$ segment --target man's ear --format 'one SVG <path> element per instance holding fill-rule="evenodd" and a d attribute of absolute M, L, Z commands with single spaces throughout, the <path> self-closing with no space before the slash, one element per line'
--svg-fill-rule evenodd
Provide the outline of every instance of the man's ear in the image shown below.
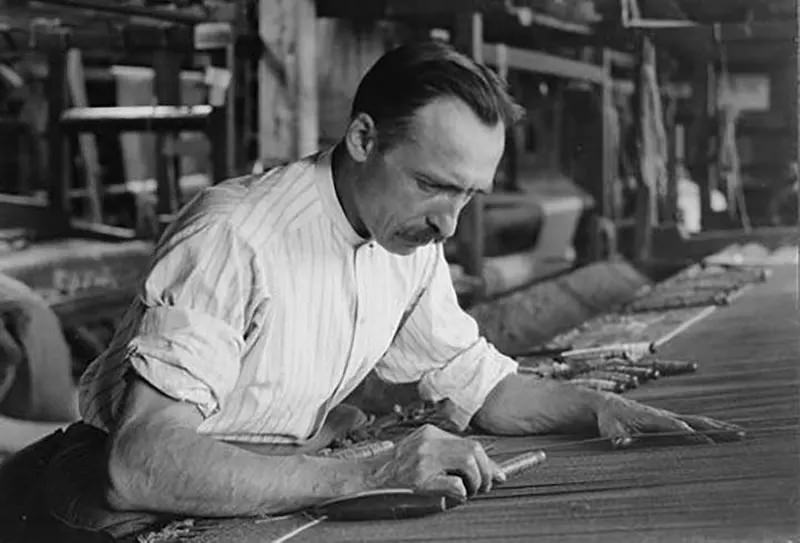
<path fill-rule="evenodd" d="M 350 122 L 345 134 L 345 140 L 346 146 L 350 155 L 355 162 L 364 162 L 372 151 L 377 147 L 377 130 L 374 122 L 370 115 L 363 113 L 358 113 Z"/>

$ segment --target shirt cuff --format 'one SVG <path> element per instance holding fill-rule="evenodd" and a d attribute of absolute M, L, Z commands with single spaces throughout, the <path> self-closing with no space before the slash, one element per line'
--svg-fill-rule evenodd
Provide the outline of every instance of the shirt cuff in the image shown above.
<path fill-rule="evenodd" d="M 243 340 L 227 323 L 202 313 L 185 308 L 160 306 L 148 308 L 144 313 L 137 336 L 129 343 L 127 359 L 140 376 L 166 395 L 180 401 L 185 401 L 195 404 L 204 416 L 208 417 L 220 409 L 223 401 L 233 389 L 238 378 L 240 354 L 243 348 Z"/>
<path fill-rule="evenodd" d="M 484 403 L 489 393 L 508 375 L 516 372 L 518 364 L 510 358 L 500 353 L 490 344 L 484 338 L 480 338 L 470 347 L 444 366 L 426 373 L 419 382 L 419 391 L 422 398 L 435 403 L 449 398 L 455 408 L 448 413 L 452 421 L 460 430 L 465 429 L 474 415 Z"/>

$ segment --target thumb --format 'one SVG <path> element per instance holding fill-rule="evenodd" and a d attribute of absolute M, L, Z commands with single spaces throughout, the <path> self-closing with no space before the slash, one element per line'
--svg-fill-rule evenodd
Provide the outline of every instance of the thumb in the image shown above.
<path fill-rule="evenodd" d="M 442 475 L 438 475 L 428 480 L 418 489 L 421 493 L 440 494 L 458 502 L 464 502 L 467 498 L 467 491 L 462 479 L 458 476 Z"/>

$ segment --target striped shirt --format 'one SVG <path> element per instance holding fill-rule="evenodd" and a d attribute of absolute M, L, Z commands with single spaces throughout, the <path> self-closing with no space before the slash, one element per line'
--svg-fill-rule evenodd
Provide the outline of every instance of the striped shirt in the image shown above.
<path fill-rule="evenodd" d="M 516 364 L 481 338 L 475 321 L 459 308 L 440 243 L 426 246 L 407 256 L 393 255 L 374 242 L 360 237 L 348 222 L 334 191 L 330 150 L 257 176 L 234 179 L 207 189 L 184 208 L 159 243 L 138 295 L 127 311 L 108 349 L 92 363 L 81 379 L 80 402 L 84 421 L 110 431 L 119 414 L 126 373 L 132 370 L 169 397 L 195 404 L 205 417 L 197 431 L 221 439 L 254 442 L 299 443 L 315 434 L 329 411 L 343 400 L 373 368 L 388 382 L 417 382 L 421 397 L 434 402 L 448 398 L 454 403 L 453 421 L 463 429 L 499 380 L 516 370 Z"/>

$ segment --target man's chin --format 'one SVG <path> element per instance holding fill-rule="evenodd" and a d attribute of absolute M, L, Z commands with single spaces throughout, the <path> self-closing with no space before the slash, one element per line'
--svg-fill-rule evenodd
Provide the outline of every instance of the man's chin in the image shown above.
<path fill-rule="evenodd" d="M 422 244 L 405 240 L 402 238 L 395 236 L 391 241 L 391 243 L 381 243 L 382 246 L 388 251 L 394 254 L 405 256 L 409 255 L 413 253 L 422 246 L 427 245 L 427 243 Z"/>

